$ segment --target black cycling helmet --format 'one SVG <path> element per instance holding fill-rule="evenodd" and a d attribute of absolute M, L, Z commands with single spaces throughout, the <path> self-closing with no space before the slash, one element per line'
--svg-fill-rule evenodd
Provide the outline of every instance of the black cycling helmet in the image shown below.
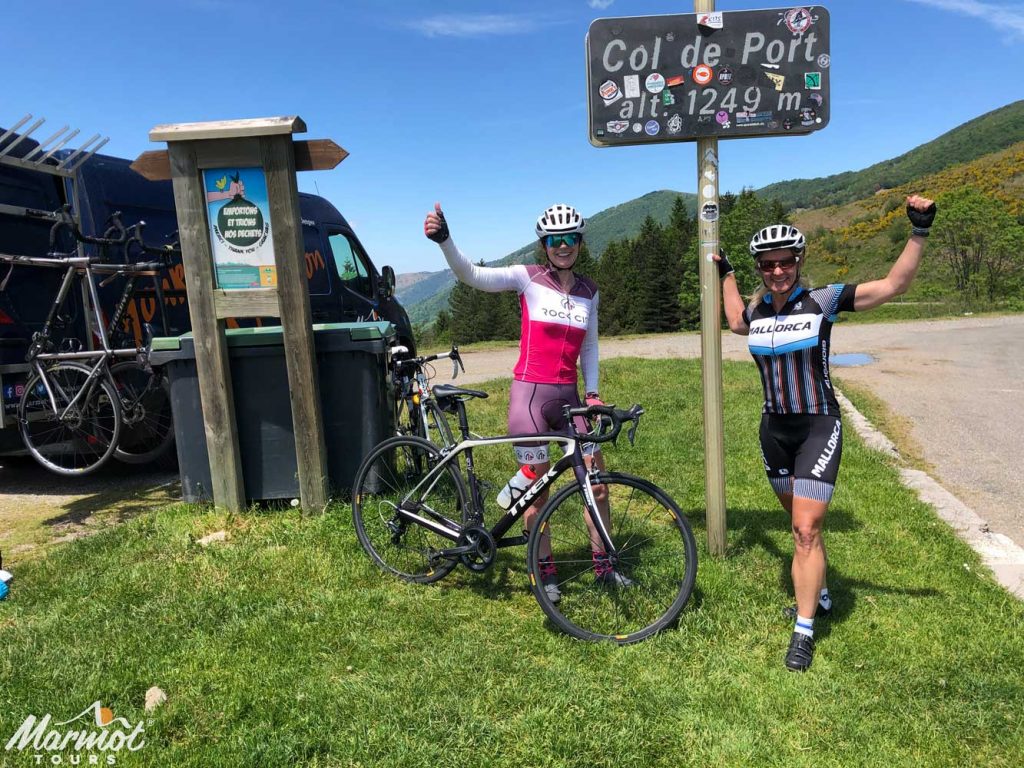
<path fill-rule="evenodd" d="M 776 224 L 765 227 L 756 233 L 751 240 L 749 247 L 751 255 L 756 259 L 764 252 L 781 249 L 789 249 L 797 256 L 802 256 L 805 251 L 806 243 L 804 235 L 796 227 L 786 224 Z"/>

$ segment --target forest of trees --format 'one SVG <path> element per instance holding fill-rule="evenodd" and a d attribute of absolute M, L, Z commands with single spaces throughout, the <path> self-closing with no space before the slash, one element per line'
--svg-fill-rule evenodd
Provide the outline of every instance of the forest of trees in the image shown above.
<path fill-rule="evenodd" d="M 594 259 L 584 244 L 575 270 L 596 280 L 600 292 L 599 329 L 602 335 L 654 333 L 699 329 L 698 222 L 687 210 L 681 197 L 677 197 L 666 225 L 648 215 L 635 237 L 610 242 L 599 260 Z M 932 177 L 940 207 L 928 251 L 927 278 L 917 278 L 921 295 L 956 302 L 962 310 L 1002 308 L 1011 311 L 1024 311 L 1024 215 L 989 190 L 962 184 L 942 184 L 943 174 Z M 432 329 L 421 334 L 422 344 L 518 339 L 520 330 L 520 307 L 515 292 L 490 294 L 459 284 L 452 290 L 447 311 L 441 311 Z M 834 231 L 809 232 L 818 260 L 835 268 L 831 278 L 841 278 L 850 268 L 845 260 L 851 241 L 868 243 L 879 237 L 878 252 L 887 254 L 871 278 L 880 277 L 901 249 L 910 231 L 903 213 L 903 190 L 897 191 L 878 214 L 870 214 Z M 727 193 L 720 196 L 720 244 L 737 267 L 736 275 L 742 294 L 751 295 L 759 283 L 746 252 L 751 234 L 770 223 L 789 222 L 782 204 L 745 189 L 739 195 Z M 535 258 L 542 264 L 544 257 L 539 246 Z"/>
<path fill-rule="evenodd" d="M 574 271 L 595 279 L 599 289 L 599 330 L 604 335 L 636 333 L 669 332 L 699 328 L 699 287 L 696 218 L 688 213 L 682 198 L 677 196 L 667 224 L 662 225 L 648 215 L 635 238 L 610 242 L 599 260 L 594 259 L 584 244 Z M 447 311 L 440 312 L 431 333 L 422 340 L 426 343 L 444 343 L 454 339 L 457 343 L 519 338 L 520 314 L 518 297 L 514 292 L 486 293 L 459 283 L 452 290 Z M 728 193 L 720 197 L 720 243 L 727 253 L 744 254 L 751 233 L 764 226 L 785 220 L 784 211 L 778 203 L 763 200 L 749 189 L 737 195 Z M 741 269 L 739 276 L 742 291 L 752 291 L 754 276 Z M 544 257 L 539 247 L 535 258 L 541 263 Z"/>

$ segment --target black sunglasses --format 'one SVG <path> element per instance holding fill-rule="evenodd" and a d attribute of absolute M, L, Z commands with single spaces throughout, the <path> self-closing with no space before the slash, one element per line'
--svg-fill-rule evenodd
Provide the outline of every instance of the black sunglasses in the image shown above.
<path fill-rule="evenodd" d="M 762 273 L 772 273 L 776 267 L 780 267 L 784 271 L 788 271 L 794 268 L 799 261 L 799 257 L 791 257 L 791 258 L 780 260 L 758 260 L 757 267 Z"/>

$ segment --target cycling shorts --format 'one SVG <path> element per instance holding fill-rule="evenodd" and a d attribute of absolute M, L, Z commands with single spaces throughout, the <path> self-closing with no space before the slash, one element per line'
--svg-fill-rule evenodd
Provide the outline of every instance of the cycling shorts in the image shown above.
<path fill-rule="evenodd" d="M 573 431 L 564 416 L 563 406 L 582 407 L 575 384 L 547 384 L 513 380 L 511 385 L 508 421 L 510 435 L 517 436 L 551 432 L 572 435 Z M 514 443 L 515 454 L 520 464 L 545 463 L 549 461 L 548 444 L 526 443 Z M 579 416 L 573 419 L 578 432 L 590 431 L 587 420 Z M 584 446 L 584 452 L 589 455 L 594 453 L 595 445 L 587 442 Z"/>
<path fill-rule="evenodd" d="M 770 482 L 777 493 L 790 493 L 796 496 L 827 502 L 831 500 L 838 474 L 842 451 L 842 425 L 838 416 L 811 414 L 776 414 L 764 413 L 760 425 L 760 442 L 764 466 Z"/>

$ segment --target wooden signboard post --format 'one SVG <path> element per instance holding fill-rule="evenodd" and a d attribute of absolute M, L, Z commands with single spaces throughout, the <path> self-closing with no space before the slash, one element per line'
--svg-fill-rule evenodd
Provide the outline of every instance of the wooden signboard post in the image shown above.
<path fill-rule="evenodd" d="M 162 125 L 150 130 L 150 140 L 168 142 L 168 152 L 145 152 L 132 166 L 149 179 L 172 179 L 195 347 L 196 362 L 215 505 L 231 511 L 243 510 L 245 500 L 224 319 L 273 316 L 281 319 L 290 395 L 302 510 L 321 511 L 327 503 L 327 470 L 309 300 L 305 277 L 296 170 L 333 168 L 348 154 L 332 142 L 293 142 L 292 135 L 307 130 L 298 116 Z"/>
<path fill-rule="evenodd" d="M 719 249 L 719 139 L 808 134 L 826 127 L 829 119 L 829 16 L 826 9 L 817 5 L 751 11 L 715 12 L 714 0 L 694 0 L 694 14 L 597 19 L 587 34 L 589 138 L 598 147 L 697 141 L 699 254 L 708 543 L 711 554 L 723 555 L 726 547 L 725 489 L 721 369 L 720 284 L 713 256 Z"/>

